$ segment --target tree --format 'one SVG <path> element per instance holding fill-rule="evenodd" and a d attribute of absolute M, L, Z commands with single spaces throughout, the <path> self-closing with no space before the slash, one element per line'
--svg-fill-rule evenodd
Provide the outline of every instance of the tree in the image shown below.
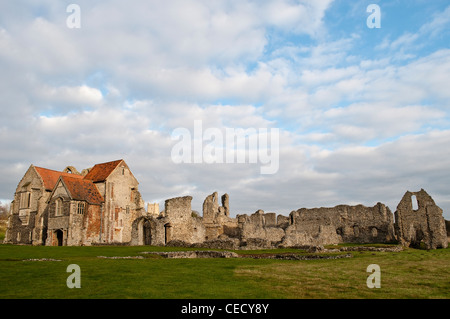
<path fill-rule="evenodd" d="M 0 200 L 0 219 L 6 219 L 7 217 L 7 215 L 9 211 L 9 205 L 10 207 L 9 203 L 2 203 Z"/>

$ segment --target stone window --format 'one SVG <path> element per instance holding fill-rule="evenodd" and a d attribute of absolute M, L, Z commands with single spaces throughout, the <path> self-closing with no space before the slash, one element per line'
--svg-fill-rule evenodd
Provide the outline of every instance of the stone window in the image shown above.
<path fill-rule="evenodd" d="M 58 198 L 55 202 L 55 216 L 62 216 L 63 214 L 62 215 L 63 202 L 61 198 Z"/>
<path fill-rule="evenodd" d="M 31 192 L 27 191 L 28 192 L 22 192 L 20 195 L 20 209 L 27 208 L 29 208 L 31 205 Z"/>
<path fill-rule="evenodd" d="M 19 203 L 19 218 L 22 223 L 22 225 L 28 225 L 31 205 L 31 199 L 32 195 L 30 185 L 30 183 L 26 183 L 22 188 L 22 190 L 20 194 Z"/>
<path fill-rule="evenodd" d="M 416 196 L 414 195 L 411 196 L 412 205 L 412 209 L 416 211 L 417 209 L 418 211 L 418 201 Z"/>
<path fill-rule="evenodd" d="M 85 202 L 78 202 L 77 205 L 77 214 L 84 214 L 86 205 L 85 206 Z"/>

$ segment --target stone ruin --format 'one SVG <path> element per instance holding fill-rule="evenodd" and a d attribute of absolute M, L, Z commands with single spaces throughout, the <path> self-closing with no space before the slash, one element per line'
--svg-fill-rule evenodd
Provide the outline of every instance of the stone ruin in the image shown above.
<path fill-rule="evenodd" d="M 446 248 L 448 244 L 446 229 L 442 211 L 428 194 L 423 190 L 413 193 L 408 191 L 400 202 L 394 215 L 386 205 L 379 203 L 372 207 L 343 205 L 310 209 L 304 208 L 293 211 L 287 216 L 257 210 L 253 215 L 237 214 L 235 218 L 230 217 L 229 197 L 227 193 L 220 197 L 221 203 L 219 206 L 219 196 L 217 192 L 207 196 L 203 203 L 203 217 L 192 212 L 191 205 L 192 197 L 188 196 L 169 199 L 165 201 L 165 209 L 159 215 L 149 214 L 138 219 L 133 225 L 132 245 L 157 245 L 231 249 L 250 249 L 316 246 L 344 243 L 388 243 L 399 242 L 404 246 L 418 247 L 422 241 L 427 249 Z M 417 196 L 418 208 L 413 210 L 411 196 Z"/>
<path fill-rule="evenodd" d="M 330 244 L 349 243 L 381 243 L 398 242 L 407 247 L 424 247 L 428 249 L 444 248 L 448 246 L 448 227 L 442 215 L 442 210 L 423 189 L 417 192 L 406 192 L 393 215 L 386 205 L 379 203 L 372 207 L 342 205 L 318 208 L 302 208 L 292 212 L 287 216 L 259 210 L 252 214 L 238 214 L 231 218 L 228 193 L 221 196 L 215 191 L 204 199 L 202 216 L 191 208 L 192 196 L 186 196 L 167 199 L 161 212 L 157 203 L 148 205 L 146 211 L 138 187 L 139 183 L 123 159 L 97 164 L 79 173 L 74 166 L 68 166 L 61 172 L 31 165 L 17 186 L 8 216 L 4 243 L 61 246 L 106 245 L 132 245 L 185 246 L 226 249 L 240 249 L 290 247 L 317 247 Z"/>
<path fill-rule="evenodd" d="M 441 208 L 437 206 L 431 196 L 422 189 L 418 192 L 406 192 L 399 204 L 395 213 L 395 227 L 398 239 L 403 246 L 420 247 L 422 241 L 426 249 L 446 248 L 448 245 L 448 240 L 445 221 L 442 216 L 443 212 Z M 412 206 L 417 202 L 416 209 Z"/>

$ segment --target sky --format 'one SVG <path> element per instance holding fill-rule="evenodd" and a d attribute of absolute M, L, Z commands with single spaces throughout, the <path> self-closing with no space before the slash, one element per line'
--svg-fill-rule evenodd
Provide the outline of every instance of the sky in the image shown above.
<path fill-rule="evenodd" d="M 145 202 L 158 202 L 162 210 L 165 199 L 189 195 L 193 197 L 192 208 L 201 212 L 203 200 L 212 192 L 229 193 L 231 215 L 253 213 L 259 209 L 285 215 L 300 208 L 331 207 L 341 204 L 374 206 L 378 201 L 387 204 L 393 213 L 405 192 L 425 189 L 444 211 L 444 217 L 450 220 L 450 3 L 446 0 L 349 1 L 345 0 L 247 0 L 57 1 L 5 0 L 0 2 L 0 200 L 11 200 L 18 183 L 31 164 L 57 170 L 72 165 L 80 171 L 97 163 L 124 159 L 139 182 L 139 189 Z M 253 130 L 259 138 L 265 130 L 278 138 L 265 146 L 243 146 L 240 151 L 258 155 L 255 161 L 212 161 L 202 152 L 199 161 L 177 161 L 174 150 L 186 141 L 195 155 L 194 145 L 216 150 L 208 154 L 218 159 L 217 151 L 226 151 L 225 134 L 227 129 Z M 264 150 L 278 164 L 270 174 L 263 174 Z M 176 132 L 190 132 L 192 136 L 179 136 Z M 380 11 L 366 10 L 374 3 Z"/>

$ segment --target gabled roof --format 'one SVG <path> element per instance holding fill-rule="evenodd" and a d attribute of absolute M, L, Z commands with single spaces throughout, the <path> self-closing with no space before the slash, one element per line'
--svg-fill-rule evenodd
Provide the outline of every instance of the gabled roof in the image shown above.
<path fill-rule="evenodd" d="M 87 180 L 78 178 L 74 176 L 69 176 L 65 175 L 60 177 L 68 192 L 70 197 L 74 200 L 86 201 L 90 204 L 101 205 L 104 200 L 97 188 L 91 180 Z"/>
<path fill-rule="evenodd" d="M 121 159 L 122 160 L 118 160 L 110 162 L 98 164 L 95 165 L 84 178 L 86 180 L 90 180 L 94 182 L 102 182 L 106 180 L 107 178 L 114 170 L 123 160 Z"/>
<path fill-rule="evenodd" d="M 44 184 L 45 189 L 51 191 L 52 191 L 56 184 L 60 176 L 67 176 L 72 177 L 78 179 L 83 179 L 83 176 L 74 174 L 61 172 L 44 168 L 34 166 L 34 167 L 36 171 L 40 176 Z"/>

